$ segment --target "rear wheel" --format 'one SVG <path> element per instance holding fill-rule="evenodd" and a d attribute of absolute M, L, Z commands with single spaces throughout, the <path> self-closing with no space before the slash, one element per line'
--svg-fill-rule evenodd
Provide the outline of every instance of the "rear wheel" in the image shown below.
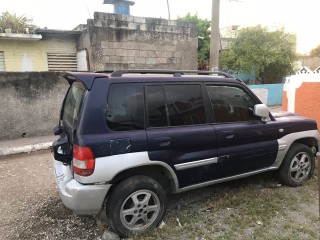
<path fill-rule="evenodd" d="M 314 172 L 315 163 L 315 159 L 314 155 L 309 147 L 303 144 L 294 143 L 291 147 L 286 155 L 282 164 L 279 171 L 280 175 L 280 180 L 285 184 L 289 186 L 295 187 L 300 186 L 312 177 Z"/>
<path fill-rule="evenodd" d="M 107 202 L 107 215 L 110 227 L 118 234 L 122 237 L 126 237 L 132 234 L 137 234 L 150 228 L 158 226 L 162 219 L 165 213 L 166 201 L 166 195 L 161 185 L 150 177 L 142 176 L 135 176 L 124 180 L 114 188 Z"/>

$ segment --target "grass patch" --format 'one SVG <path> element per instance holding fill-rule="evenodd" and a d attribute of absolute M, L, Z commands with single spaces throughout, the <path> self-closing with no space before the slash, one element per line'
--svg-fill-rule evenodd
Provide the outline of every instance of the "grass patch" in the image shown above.
<path fill-rule="evenodd" d="M 306 185 L 298 188 L 291 188 L 279 185 L 273 173 L 268 173 L 249 178 L 221 184 L 199 189 L 185 193 L 169 196 L 169 207 L 164 221 L 166 225 L 161 229 L 156 229 L 148 232 L 142 235 L 131 238 L 143 240 L 152 239 L 215 239 L 231 240 L 236 239 L 279 239 L 283 240 L 288 239 L 319 239 L 320 225 L 320 221 L 318 215 L 317 180 L 314 176 Z M 179 227 L 177 217 L 183 227 Z"/>

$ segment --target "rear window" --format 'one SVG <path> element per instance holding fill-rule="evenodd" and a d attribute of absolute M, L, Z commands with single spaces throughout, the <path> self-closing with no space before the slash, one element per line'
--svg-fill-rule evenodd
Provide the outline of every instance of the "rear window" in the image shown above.
<path fill-rule="evenodd" d="M 77 82 L 74 82 L 70 88 L 67 94 L 64 104 L 62 114 L 62 118 L 63 122 L 68 124 L 74 130 L 77 124 L 82 104 L 86 91 L 81 83 Z"/>

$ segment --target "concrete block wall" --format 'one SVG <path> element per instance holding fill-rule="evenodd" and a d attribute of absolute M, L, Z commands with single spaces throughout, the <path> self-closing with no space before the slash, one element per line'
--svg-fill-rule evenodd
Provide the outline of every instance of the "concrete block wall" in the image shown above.
<path fill-rule="evenodd" d="M 60 108 L 64 97 L 68 87 L 69 86 L 66 80 L 59 76 L 58 73 L 48 72 L 0 72 L 0 94 L 1 98 L 0 105 L 0 140 L 35 136 L 39 136 L 52 134 L 52 128 L 58 124 Z"/>
<path fill-rule="evenodd" d="M 198 40 L 197 33 L 194 26 L 189 23 L 185 23 L 163 19 L 138 17 L 116 14 L 94 12 L 94 19 L 88 20 L 87 28 L 83 31 L 78 42 L 77 49 L 87 49 L 89 53 L 90 70 L 94 71 L 111 70 L 127 68 L 136 69 L 197 69 L 197 54 Z"/>
<path fill-rule="evenodd" d="M 0 140 L 34 136 L 51 135 L 53 129 L 58 123 L 61 106 L 66 92 L 69 86 L 66 80 L 62 77 L 60 73 L 50 72 L 0 72 L 0 94 L 1 98 L 0 105 Z M 317 98 L 317 91 L 320 92 L 320 77 L 318 82 L 306 83 L 312 84 L 312 88 L 308 88 L 302 92 L 298 91 L 297 97 L 301 95 L 312 99 L 309 101 L 302 99 L 302 104 L 296 104 L 298 111 L 309 109 L 309 113 L 305 114 L 318 114 L 320 119 L 319 111 L 314 111 L 313 105 L 318 106 L 320 102 Z M 258 96 L 264 102 L 270 105 L 272 103 L 261 89 L 266 89 L 271 93 L 275 88 L 279 89 L 283 87 L 279 86 L 261 85 L 253 85 L 249 86 Z M 272 96 L 276 93 L 272 93 L 267 96 Z M 289 104 L 284 104 L 285 108 Z M 286 94 L 284 98 L 287 99 Z"/>

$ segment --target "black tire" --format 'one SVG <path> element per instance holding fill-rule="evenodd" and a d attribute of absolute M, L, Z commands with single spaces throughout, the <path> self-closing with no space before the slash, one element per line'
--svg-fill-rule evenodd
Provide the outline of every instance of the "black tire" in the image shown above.
<path fill-rule="evenodd" d="M 161 185 L 150 177 L 142 176 L 133 176 L 122 181 L 115 187 L 108 198 L 106 212 L 109 225 L 115 233 L 122 237 L 127 237 L 132 234 L 138 234 L 152 227 L 158 226 L 162 220 L 164 216 L 166 208 L 166 194 Z M 136 203 L 132 200 L 135 199 Z"/>
<path fill-rule="evenodd" d="M 290 148 L 287 153 L 279 170 L 280 181 L 284 184 L 292 187 L 296 187 L 300 186 L 310 179 L 313 175 L 315 166 L 315 159 L 314 155 L 309 147 L 303 144 L 295 143 Z"/>

